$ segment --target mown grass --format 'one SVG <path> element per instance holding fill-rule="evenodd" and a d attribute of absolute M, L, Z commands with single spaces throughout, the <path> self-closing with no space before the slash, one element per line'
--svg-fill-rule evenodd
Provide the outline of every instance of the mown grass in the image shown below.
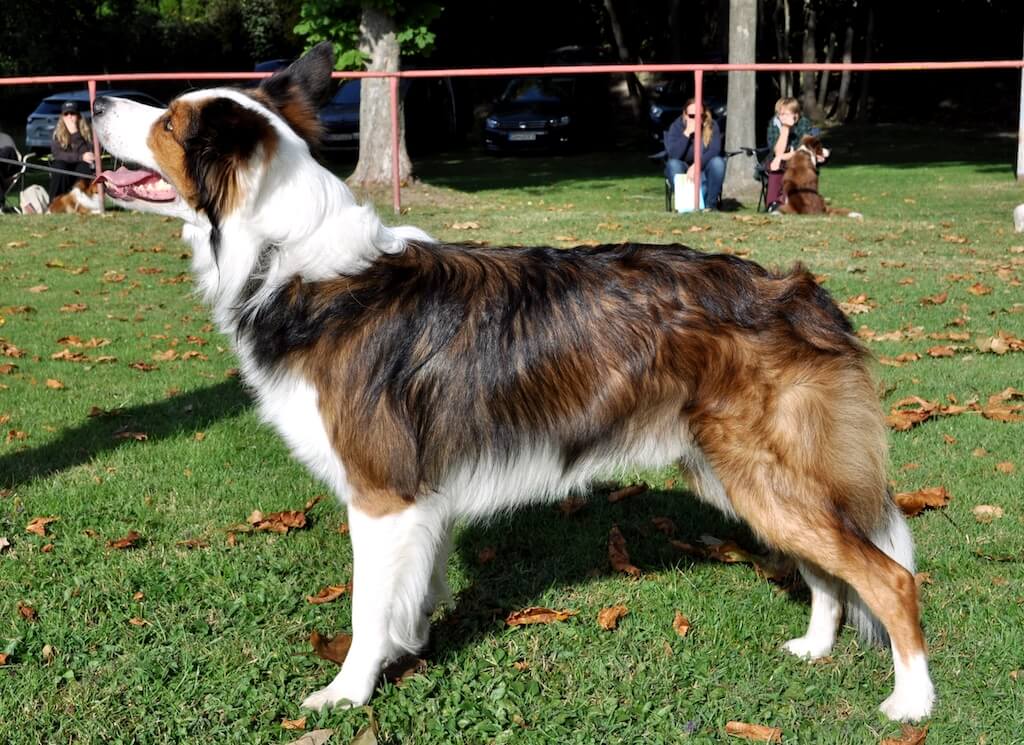
<path fill-rule="evenodd" d="M 0 381 L 0 534 L 13 545 L 0 554 L 0 651 L 11 655 L 0 671 L 0 742 L 286 742 L 297 737 L 279 724 L 301 715 L 296 704 L 337 672 L 308 649 L 311 629 L 331 634 L 351 628 L 348 599 L 316 607 L 304 600 L 322 587 L 352 579 L 344 511 L 326 499 L 312 509 L 312 527 L 285 535 L 240 534 L 232 547 L 224 532 L 252 512 L 297 509 L 322 490 L 255 418 L 227 347 L 179 275 L 189 266 L 177 223 L 116 212 L 102 218 L 5 216 L 0 223 L 0 336 L 26 353 Z M 845 632 L 830 659 L 810 666 L 780 653 L 780 643 L 803 632 L 808 611 L 806 594 L 785 592 L 744 566 L 698 561 L 681 554 L 651 525 L 651 517 L 671 516 L 683 541 L 710 534 L 756 547 L 748 533 L 688 499 L 676 473 L 622 474 L 651 485 L 647 494 L 611 504 L 600 490 L 586 508 L 567 518 L 549 506 L 460 530 L 449 572 L 458 602 L 437 617 L 425 673 L 380 688 L 371 704 L 383 741 L 399 743 L 549 743 L 723 742 L 725 722 L 739 720 L 781 726 L 786 743 L 873 743 L 900 732 L 875 710 L 892 686 L 889 654 L 860 646 Z M 424 184 L 406 191 L 403 219 L 445 240 L 565 245 L 587 241 L 680 241 L 702 250 L 739 252 L 769 266 L 806 262 L 840 301 L 865 293 L 878 306 L 853 320 L 878 332 L 921 326 L 926 334 L 965 329 L 980 339 L 1002 330 L 1024 337 L 1022 237 L 1013 235 L 1009 212 L 1023 194 L 1011 178 L 1012 141 L 974 139 L 971 151 L 958 150 L 955 133 L 885 128 L 832 133 L 836 156 L 822 177 L 832 203 L 864 211 L 865 220 L 770 218 L 745 211 L 681 216 L 663 212 L 661 182 L 641 151 L 547 159 L 441 157 L 419 164 Z M 1010 675 L 1024 668 L 1024 464 L 1020 444 L 1024 426 L 961 414 L 893 435 L 891 477 L 897 492 L 942 484 L 954 496 L 948 508 L 913 518 L 920 567 L 933 581 L 922 588 L 923 614 L 940 699 L 928 743 L 1015 743 L 1024 724 L 1024 682 Z M 963 401 L 1024 385 L 1024 354 L 983 354 L 964 341 L 953 358 L 931 359 L 925 350 L 942 342 L 924 338 L 870 344 L 880 356 L 918 351 L 921 361 L 878 369 L 886 407 L 907 395 Z M 510 629 L 502 623 L 507 612 L 532 605 L 576 610 L 567 623 Z M 364 709 L 309 715 L 306 727 L 334 727 L 334 742 L 347 742 L 371 715 Z M 613 574 L 608 566 L 607 536 L 614 523 L 624 534 L 641 580 Z M 110 339 L 103 348 L 72 350 L 118 358 L 106 363 L 53 360 L 66 336 Z M 615 632 L 601 631 L 594 620 L 599 609 L 620 602 L 631 610 Z M 978 504 L 1000 505 L 1006 515 L 987 525 L 970 512 Z M 44 539 L 24 531 L 35 516 L 58 516 Z M 105 546 L 133 529 L 143 536 L 136 548 L 122 552 Z M 671 629 L 676 609 L 694 624 L 684 639 Z M 943 305 L 920 305 L 921 297 L 949 292 Z M 145 432 L 147 440 L 114 439 L 118 432 Z M 19 603 L 37 610 L 34 623 L 21 617 Z M 139 360 L 158 366 L 148 373 L 130 367 Z M 483 548 L 493 548 L 495 560 L 479 563 Z M 990 294 L 971 294 L 975 282 L 991 288 Z M 89 418 L 92 406 L 116 413 Z M 179 359 L 153 361 L 171 348 Z"/>

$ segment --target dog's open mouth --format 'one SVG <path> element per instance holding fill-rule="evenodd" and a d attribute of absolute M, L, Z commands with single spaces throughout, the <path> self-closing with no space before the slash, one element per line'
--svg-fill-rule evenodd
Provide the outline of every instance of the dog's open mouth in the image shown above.
<path fill-rule="evenodd" d="M 178 196 L 177 190 L 161 176 L 154 172 L 146 170 L 132 170 L 122 166 L 115 171 L 104 171 L 97 180 L 105 185 L 110 196 L 116 199 L 126 201 L 138 200 L 149 202 L 167 202 L 174 201 Z"/>

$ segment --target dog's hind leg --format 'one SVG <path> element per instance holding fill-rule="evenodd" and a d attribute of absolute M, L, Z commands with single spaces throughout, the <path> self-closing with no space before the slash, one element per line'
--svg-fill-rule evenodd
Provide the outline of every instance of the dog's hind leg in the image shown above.
<path fill-rule="evenodd" d="M 429 618 L 426 607 L 437 558 L 448 541 L 449 523 L 428 504 L 417 503 L 397 513 L 374 517 L 351 503 L 348 509 L 354 560 L 352 611 L 353 638 L 351 648 L 338 675 L 328 686 L 312 694 L 302 702 L 302 707 L 317 710 L 336 705 L 358 706 L 367 702 L 372 694 L 384 664 L 408 652 L 418 651 L 426 642 L 429 632 Z"/>
<path fill-rule="evenodd" d="M 842 595 L 843 585 L 833 577 L 822 572 L 811 564 L 801 561 L 798 567 L 811 593 L 811 609 L 809 625 L 805 635 L 788 641 L 782 646 L 785 650 L 801 658 L 813 660 L 828 655 L 833 648 L 843 611 Z"/>

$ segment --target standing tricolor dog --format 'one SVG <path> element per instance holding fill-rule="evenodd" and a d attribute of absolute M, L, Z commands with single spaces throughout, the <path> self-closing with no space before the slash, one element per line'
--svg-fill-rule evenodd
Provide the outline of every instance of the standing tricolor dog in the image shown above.
<path fill-rule="evenodd" d="M 438 243 L 414 227 L 387 228 L 310 154 L 318 135 L 316 105 L 328 92 L 333 55 L 325 43 L 251 91 L 220 88 L 187 93 L 162 110 L 115 98 L 96 100 L 95 129 L 107 150 L 145 170 L 106 173 L 108 193 L 124 206 L 182 218 L 200 288 L 223 331 L 231 337 L 264 419 L 279 431 L 296 457 L 329 485 L 347 506 L 354 554 L 353 645 L 337 678 L 302 702 L 306 708 L 361 704 L 370 699 L 384 662 L 425 645 L 431 612 L 447 592 L 445 573 L 453 523 L 561 497 L 624 465 L 658 466 L 676 461 L 689 471 L 698 497 L 749 524 L 764 541 L 795 557 L 811 591 L 811 619 L 805 635 L 785 643 L 788 651 L 811 660 L 830 653 L 844 613 L 871 640 L 892 640 L 896 689 L 880 708 L 892 719 L 917 720 L 929 715 L 935 700 L 919 618 L 910 532 L 888 494 L 886 429 L 865 352 L 827 292 L 802 267 L 781 275 L 732 256 L 703 254 L 680 246 L 617 245 L 561 250 L 546 248 L 475 249 Z"/>

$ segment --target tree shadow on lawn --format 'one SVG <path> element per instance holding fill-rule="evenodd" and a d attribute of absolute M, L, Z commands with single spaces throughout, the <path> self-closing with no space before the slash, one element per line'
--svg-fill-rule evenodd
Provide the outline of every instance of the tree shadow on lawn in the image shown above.
<path fill-rule="evenodd" d="M 65 429 L 57 439 L 37 447 L 20 450 L 0 456 L 0 488 L 10 489 L 88 462 L 101 455 L 133 441 L 129 438 L 117 438 L 119 432 L 144 431 L 148 441 L 159 440 L 201 430 L 220 420 L 238 416 L 249 407 L 251 400 L 237 379 L 232 378 L 216 384 L 184 393 L 159 401 L 88 418 L 82 425 Z"/>
<path fill-rule="evenodd" d="M 455 597 L 455 606 L 433 625 L 426 657 L 440 662 L 455 657 L 461 649 L 477 639 L 500 631 L 509 612 L 539 604 L 539 598 L 549 589 L 579 586 L 596 577 L 620 576 L 609 566 L 608 539 L 612 526 L 617 524 L 625 538 L 631 562 L 645 574 L 668 571 L 688 572 L 698 563 L 713 562 L 717 571 L 740 571 L 755 575 L 751 565 L 729 565 L 687 554 L 672 545 L 669 538 L 651 523 L 654 517 L 669 517 L 677 527 L 673 539 L 697 545 L 702 534 L 733 541 L 751 553 L 763 554 L 767 552 L 744 524 L 729 519 L 687 492 L 653 490 L 609 504 L 606 491 L 597 491 L 579 512 L 564 517 L 556 506 L 544 505 L 524 509 L 484 525 L 469 526 L 460 532 L 455 549 L 471 578 L 468 586 Z M 788 583 L 790 599 L 806 604 L 810 598 L 803 585 Z M 587 608 L 566 600 L 566 604 L 555 604 L 556 609 L 570 608 L 596 617 L 598 608 Z M 482 564 L 477 558 L 483 549 L 494 549 L 495 558 Z M 653 581 L 642 576 L 638 581 Z"/>
<path fill-rule="evenodd" d="M 974 166 L 978 172 L 1013 174 L 1016 155 L 1016 139 L 1005 134 L 988 130 L 968 130 L 937 126 L 931 127 L 885 123 L 868 125 L 843 125 L 824 132 L 822 138 L 832 152 L 827 168 L 836 171 L 844 167 L 872 165 L 902 169 L 936 166 Z"/>

